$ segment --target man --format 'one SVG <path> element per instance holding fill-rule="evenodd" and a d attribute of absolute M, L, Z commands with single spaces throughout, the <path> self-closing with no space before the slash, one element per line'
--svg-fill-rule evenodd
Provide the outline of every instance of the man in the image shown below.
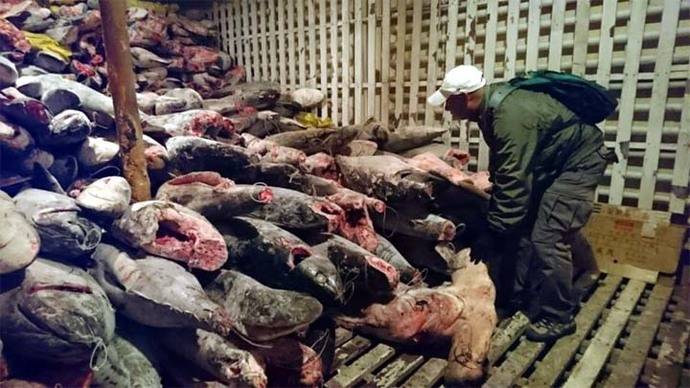
<path fill-rule="evenodd" d="M 488 264 L 497 287 L 497 307 L 515 306 L 516 302 L 529 303 L 532 323 L 526 334 L 532 341 L 551 341 L 575 331 L 573 316 L 576 303 L 573 293 L 573 268 L 569 245 L 591 215 L 595 188 L 606 167 L 607 151 L 603 144 L 603 134 L 596 126 L 585 124 L 571 111 L 550 95 L 523 89 L 506 88 L 505 83 L 488 84 L 477 67 L 462 65 L 450 70 L 445 76 L 441 88 L 428 98 L 428 104 L 445 107 L 456 119 L 467 119 L 478 123 L 490 150 L 490 171 L 493 189 L 485 226 L 471 248 L 472 261 L 484 260 Z M 508 292 L 506 274 L 514 271 L 516 292 L 522 292 L 521 301 L 511 300 Z"/>

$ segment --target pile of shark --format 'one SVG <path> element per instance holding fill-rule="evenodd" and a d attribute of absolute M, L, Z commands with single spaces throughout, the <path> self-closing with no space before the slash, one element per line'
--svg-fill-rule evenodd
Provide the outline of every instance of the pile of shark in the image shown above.
<path fill-rule="evenodd" d="M 431 146 L 446 130 L 422 126 L 390 127 L 375 121 L 340 127 L 309 113 L 326 102 L 322 91 L 306 88 L 288 92 L 273 82 L 245 82 L 245 70 L 215 46 L 213 24 L 195 17 L 134 8 L 127 11 L 131 50 L 137 73 L 137 92 L 152 199 L 133 202 L 131 185 L 122 177 L 120 148 L 115 138 L 114 106 L 109 93 L 97 1 L 72 0 L 13 0 L 0 3 L 0 256 L 0 380 L 3 386 L 319 386 L 332 374 L 337 326 L 374 338 L 448 356 L 447 382 L 464 382 L 482 380 L 491 336 L 497 322 L 494 306 L 495 291 L 484 264 L 471 264 L 467 247 L 476 236 L 487 209 L 491 184 L 487 172 L 469 172 L 470 155 L 454 149 Z"/>

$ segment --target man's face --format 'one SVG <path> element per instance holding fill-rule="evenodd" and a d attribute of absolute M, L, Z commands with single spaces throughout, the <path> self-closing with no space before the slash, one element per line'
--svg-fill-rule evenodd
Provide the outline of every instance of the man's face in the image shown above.
<path fill-rule="evenodd" d="M 454 120 L 469 119 L 471 114 L 472 113 L 468 110 L 467 103 L 467 94 L 463 94 L 453 95 L 447 98 L 445 105 L 445 110 L 451 113 Z"/>

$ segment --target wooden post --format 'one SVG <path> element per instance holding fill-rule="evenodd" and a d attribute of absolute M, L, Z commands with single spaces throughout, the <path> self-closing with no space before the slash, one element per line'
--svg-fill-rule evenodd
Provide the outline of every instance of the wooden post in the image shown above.
<path fill-rule="evenodd" d="M 150 185 L 144 153 L 144 145 L 142 137 L 142 130 L 134 87 L 135 81 L 126 24 L 126 2 L 121 0 L 100 0 L 100 9 L 103 22 L 103 33 L 108 69 L 109 86 L 113 100 L 118 141 L 120 149 L 124 178 L 130 183 L 132 189 L 132 199 L 136 202 L 150 199 Z"/>

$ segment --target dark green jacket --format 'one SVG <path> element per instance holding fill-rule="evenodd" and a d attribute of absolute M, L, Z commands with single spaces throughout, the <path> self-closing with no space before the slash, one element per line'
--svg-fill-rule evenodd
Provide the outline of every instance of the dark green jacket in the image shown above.
<path fill-rule="evenodd" d="M 492 94 L 504 83 L 496 83 L 487 86 L 480 108 L 480 119 L 479 124 L 483 135 L 490 149 L 490 171 L 493 184 L 492 196 L 489 208 L 488 219 L 489 227 L 498 233 L 511 234 L 517 231 L 523 224 L 535 197 L 539 197 L 560 173 L 567 170 L 575 170 L 588 162 L 603 145 L 603 133 L 594 126 L 579 123 L 576 116 L 562 104 L 547 94 L 519 89 L 507 95 L 496 109 L 487 109 Z"/>

